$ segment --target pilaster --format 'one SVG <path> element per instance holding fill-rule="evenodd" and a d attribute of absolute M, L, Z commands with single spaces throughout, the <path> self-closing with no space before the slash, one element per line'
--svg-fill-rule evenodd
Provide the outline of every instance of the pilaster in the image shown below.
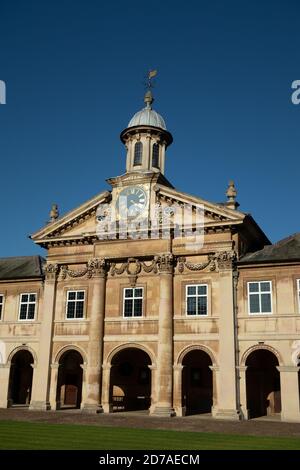
<path fill-rule="evenodd" d="M 277 366 L 277 369 L 280 373 L 281 397 L 281 420 L 286 421 L 300 422 L 299 395 L 299 371 L 300 367 L 292 366 Z"/>
<path fill-rule="evenodd" d="M 37 365 L 33 377 L 32 396 L 31 398 L 30 409 L 37 410 L 46 410 L 50 409 L 49 397 L 50 387 L 50 361 L 52 346 L 53 325 L 55 306 L 57 277 L 59 270 L 58 264 L 47 264 L 45 268 L 45 281 L 43 303 L 42 320 L 41 324 L 39 349 Z"/>

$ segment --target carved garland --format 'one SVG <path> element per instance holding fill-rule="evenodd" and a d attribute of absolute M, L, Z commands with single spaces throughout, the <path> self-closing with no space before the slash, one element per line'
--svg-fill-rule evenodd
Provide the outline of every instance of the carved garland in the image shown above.
<path fill-rule="evenodd" d="M 223 269 L 231 269 L 233 264 L 236 259 L 236 253 L 232 251 L 226 252 L 226 251 L 221 253 L 215 254 L 208 254 L 208 261 L 203 263 L 193 263 L 186 261 L 186 257 L 178 257 L 178 271 L 183 274 L 185 266 L 189 271 L 199 271 L 203 270 L 209 266 L 209 271 L 215 271 L 217 267 L 222 270 Z"/>
<path fill-rule="evenodd" d="M 62 265 L 61 268 L 61 279 L 65 280 L 68 276 L 72 278 L 78 278 L 87 275 L 88 278 L 90 278 L 94 275 L 99 274 L 105 274 L 106 268 L 106 261 L 103 259 L 94 258 L 94 259 L 89 260 L 84 268 L 76 271 L 69 268 L 68 265 Z"/>

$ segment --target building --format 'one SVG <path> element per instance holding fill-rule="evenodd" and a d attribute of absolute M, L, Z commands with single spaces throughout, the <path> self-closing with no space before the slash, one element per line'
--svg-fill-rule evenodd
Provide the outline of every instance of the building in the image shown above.
<path fill-rule="evenodd" d="M 239 211 L 234 183 L 230 181 L 225 204 L 215 204 L 176 190 L 164 175 L 166 149 L 173 141 L 162 117 L 152 109 L 153 96 L 149 90 L 145 96 L 145 108 L 135 114 L 121 135 L 126 151 L 126 173 L 108 180 L 112 189 L 100 194 L 59 218 L 56 205 L 51 209 L 51 221 L 31 237 L 34 242 L 47 250 L 46 260 L 38 256 L 0 259 L 0 407 L 22 405 L 34 410 L 52 410 L 76 407 L 88 412 L 150 409 L 151 414 L 164 416 L 209 413 L 215 418 L 238 420 L 273 414 L 284 420 L 300 421 L 299 400 L 300 314 L 300 233 L 273 245 L 250 215 Z M 198 231 L 198 217 L 203 223 L 203 230 Z M 187 221 L 183 231 L 178 219 Z"/>

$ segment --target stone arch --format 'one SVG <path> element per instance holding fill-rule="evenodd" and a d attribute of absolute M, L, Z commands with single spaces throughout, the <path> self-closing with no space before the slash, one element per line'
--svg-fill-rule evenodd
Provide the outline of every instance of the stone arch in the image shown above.
<path fill-rule="evenodd" d="M 24 351 L 25 350 L 31 353 L 32 356 L 34 360 L 33 366 L 35 367 L 37 363 L 37 355 L 35 351 L 30 347 L 26 345 L 22 346 L 15 347 L 9 354 L 7 360 L 7 364 L 10 365 L 14 355 L 20 351 Z"/>
<path fill-rule="evenodd" d="M 87 362 L 86 352 L 81 348 L 75 345 L 70 344 L 66 346 L 65 346 L 59 350 L 56 354 L 54 362 L 54 364 L 59 364 L 59 362 L 63 355 L 68 351 L 77 351 L 82 356 L 83 360 L 83 364 L 84 366 Z"/>
<path fill-rule="evenodd" d="M 190 352 L 194 350 L 200 350 L 204 352 L 209 355 L 210 358 L 212 363 L 212 366 L 216 366 L 216 362 L 214 354 L 211 350 L 211 349 L 206 346 L 200 345 L 191 345 L 181 350 L 177 357 L 176 364 L 177 365 L 182 365 L 182 362 L 185 356 Z"/>
<path fill-rule="evenodd" d="M 240 365 L 245 367 L 248 356 L 253 352 L 259 350 L 267 350 L 274 354 L 278 361 L 279 366 L 283 366 L 283 362 L 281 356 L 278 351 L 274 348 L 268 345 L 264 344 L 258 344 L 248 348 L 243 354 Z"/>
<path fill-rule="evenodd" d="M 69 345 L 60 350 L 56 357 L 58 369 L 56 389 L 56 405 L 57 409 L 68 408 L 80 408 L 82 400 L 84 357 L 85 355 L 80 348 Z"/>
<path fill-rule="evenodd" d="M 153 352 L 149 349 L 143 345 L 138 343 L 125 343 L 127 344 L 123 344 L 116 347 L 109 353 L 105 362 L 106 365 L 111 365 L 111 362 L 114 356 L 118 353 L 125 349 L 132 348 L 139 349 L 143 351 L 148 355 L 151 360 L 151 364 L 155 369 L 156 363 L 155 358 Z"/>

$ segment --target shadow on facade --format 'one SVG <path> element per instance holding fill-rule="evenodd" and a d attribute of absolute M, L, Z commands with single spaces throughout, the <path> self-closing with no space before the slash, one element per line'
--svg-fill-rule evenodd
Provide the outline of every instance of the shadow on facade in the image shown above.
<path fill-rule="evenodd" d="M 151 360 L 147 353 L 137 348 L 128 348 L 116 353 L 111 362 L 110 383 L 110 400 L 113 412 L 124 411 L 149 410 L 151 402 L 151 371 L 148 366 L 151 364 Z"/>
<path fill-rule="evenodd" d="M 56 402 L 57 402 L 57 409 L 73 409 L 80 408 L 82 396 L 82 386 L 83 370 L 81 366 L 83 363 L 83 359 L 80 353 L 74 350 L 69 350 L 62 355 L 59 361 Z"/>
<path fill-rule="evenodd" d="M 211 413 L 211 411 L 213 400 L 213 391 L 212 372 L 209 367 L 212 363 L 210 356 L 205 352 L 201 350 L 192 350 L 185 355 L 182 363 L 183 367 L 182 376 L 182 406 L 185 411 L 185 415 L 189 415 L 207 413 Z"/>
<path fill-rule="evenodd" d="M 247 368 L 246 373 L 247 406 L 249 419 L 267 415 L 267 416 L 276 414 L 281 412 L 280 374 L 276 367 L 279 365 L 277 357 L 270 351 L 262 349 L 251 352 L 246 361 Z"/>
<path fill-rule="evenodd" d="M 15 405 L 30 405 L 33 371 L 33 366 L 34 361 L 32 354 L 27 350 L 21 350 L 15 353 L 11 361 L 8 395 L 8 407 Z"/>

